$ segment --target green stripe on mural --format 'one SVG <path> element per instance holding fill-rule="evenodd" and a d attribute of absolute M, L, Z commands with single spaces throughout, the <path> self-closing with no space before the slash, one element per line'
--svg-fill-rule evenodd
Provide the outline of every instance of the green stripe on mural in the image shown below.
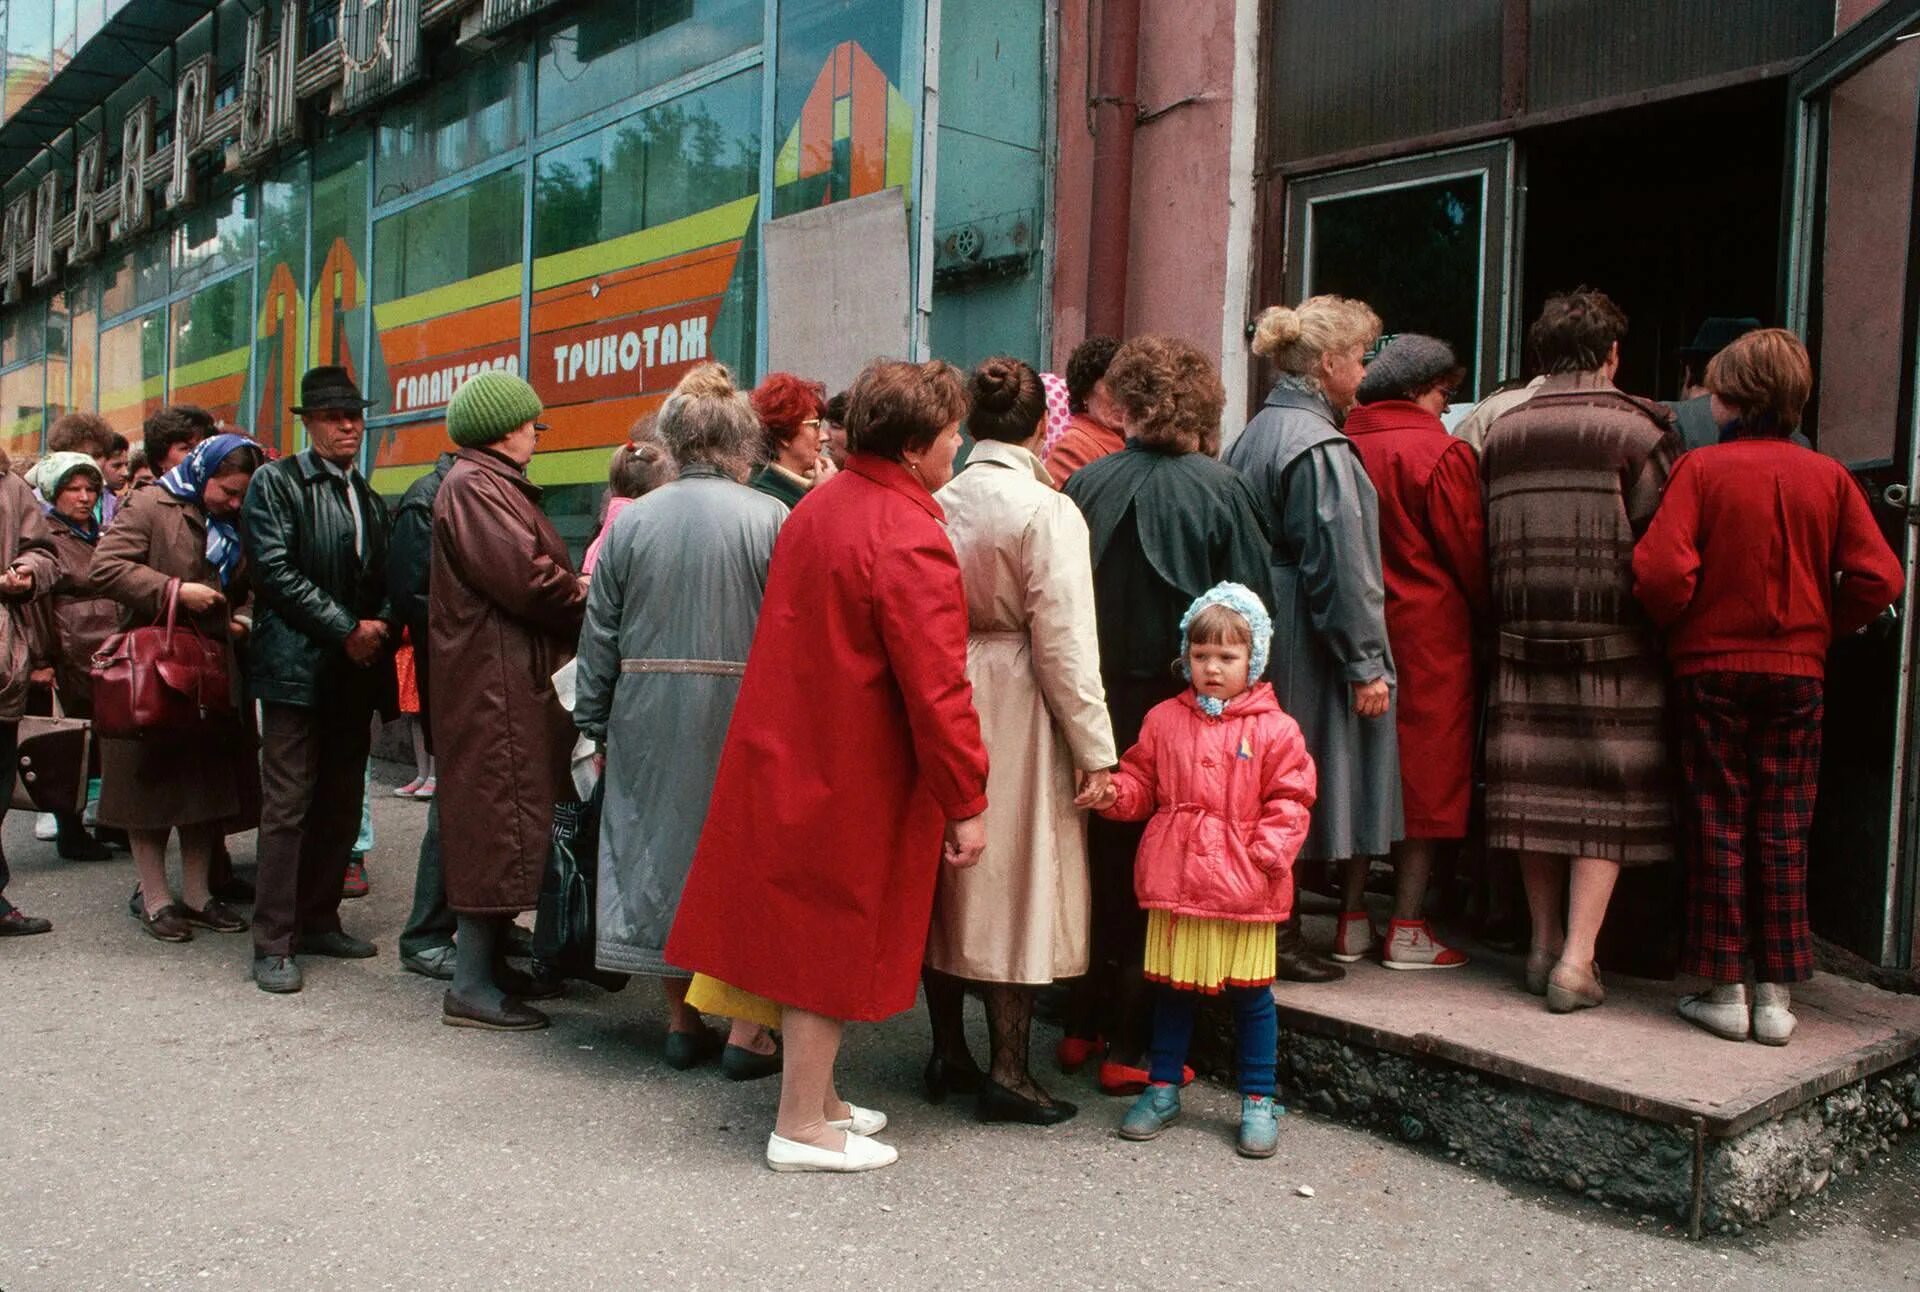
<path fill-rule="evenodd" d="M 643 265 L 690 251 L 742 238 L 750 223 L 758 196 L 749 196 L 668 223 L 574 250 L 542 257 L 534 261 L 533 284 L 535 291 L 592 277 L 602 273 Z"/>
<path fill-rule="evenodd" d="M 374 306 L 375 320 L 381 330 L 402 327 L 483 305 L 517 297 L 520 293 L 521 265 L 515 264 L 464 280 Z"/>
<path fill-rule="evenodd" d="M 245 346 L 173 368 L 172 373 L 172 384 L 176 387 L 195 385 L 247 372 L 252 347 Z"/>

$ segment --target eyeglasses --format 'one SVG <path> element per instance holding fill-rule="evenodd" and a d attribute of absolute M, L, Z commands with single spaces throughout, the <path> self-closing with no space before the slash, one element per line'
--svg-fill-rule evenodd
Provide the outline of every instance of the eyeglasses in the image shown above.
<path fill-rule="evenodd" d="M 799 424 L 801 428 L 818 428 L 824 425 L 823 419 L 815 417 L 804 420 Z"/>

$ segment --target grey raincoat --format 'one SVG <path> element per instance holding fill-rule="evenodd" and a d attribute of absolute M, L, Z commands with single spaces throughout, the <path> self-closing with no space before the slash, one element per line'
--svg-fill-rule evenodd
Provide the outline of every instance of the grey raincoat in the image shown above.
<path fill-rule="evenodd" d="M 697 464 L 625 508 L 614 522 L 593 573 L 578 654 L 575 722 L 582 732 L 605 743 L 607 758 L 598 868 L 596 963 L 610 971 L 685 977 L 663 954 L 707 811 L 723 745 L 758 618 L 775 538 L 789 511 L 784 504 Z"/>
<path fill-rule="evenodd" d="M 1283 709 L 1298 722 L 1318 770 L 1319 794 L 1301 861 L 1384 855 L 1391 843 L 1405 837 L 1395 715 L 1361 719 L 1352 709 L 1352 685 L 1382 678 L 1396 684 L 1385 624 L 1385 593 L 1378 528 L 1378 497 L 1357 452 L 1336 425 L 1331 408 L 1318 392 L 1282 379 L 1224 458 L 1247 475 L 1263 504 L 1273 542 L 1271 561 L 1275 629 L 1269 676 Z"/>

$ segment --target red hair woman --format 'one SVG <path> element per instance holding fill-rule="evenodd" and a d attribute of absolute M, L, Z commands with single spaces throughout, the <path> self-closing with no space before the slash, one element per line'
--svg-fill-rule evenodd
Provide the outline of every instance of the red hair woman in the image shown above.
<path fill-rule="evenodd" d="M 832 475 L 836 469 L 823 448 L 822 434 L 827 401 L 824 385 L 784 372 L 772 373 L 751 392 L 751 402 L 765 433 L 765 463 L 756 468 L 746 483 L 792 507 L 812 488 Z"/>

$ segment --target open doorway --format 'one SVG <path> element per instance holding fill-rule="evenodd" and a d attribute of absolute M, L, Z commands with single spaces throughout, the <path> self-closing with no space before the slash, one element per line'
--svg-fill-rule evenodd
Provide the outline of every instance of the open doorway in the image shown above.
<path fill-rule="evenodd" d="M 1619 383 L 1634 393 L 1665 399 L 1677 397 L 1682 370 L 1677 355 L 1706 316 L 1756 317 L 1769 324 L 1779 322 L 1777 295 L 1785 84 L 1774 81 L 1589 117 L 1520 135 L 1524 174 L 1521 326 L 1536 316 L 1548 295 L 1583 283 L 1605 291 L 1626 311 L 1630 322 Z"/>

